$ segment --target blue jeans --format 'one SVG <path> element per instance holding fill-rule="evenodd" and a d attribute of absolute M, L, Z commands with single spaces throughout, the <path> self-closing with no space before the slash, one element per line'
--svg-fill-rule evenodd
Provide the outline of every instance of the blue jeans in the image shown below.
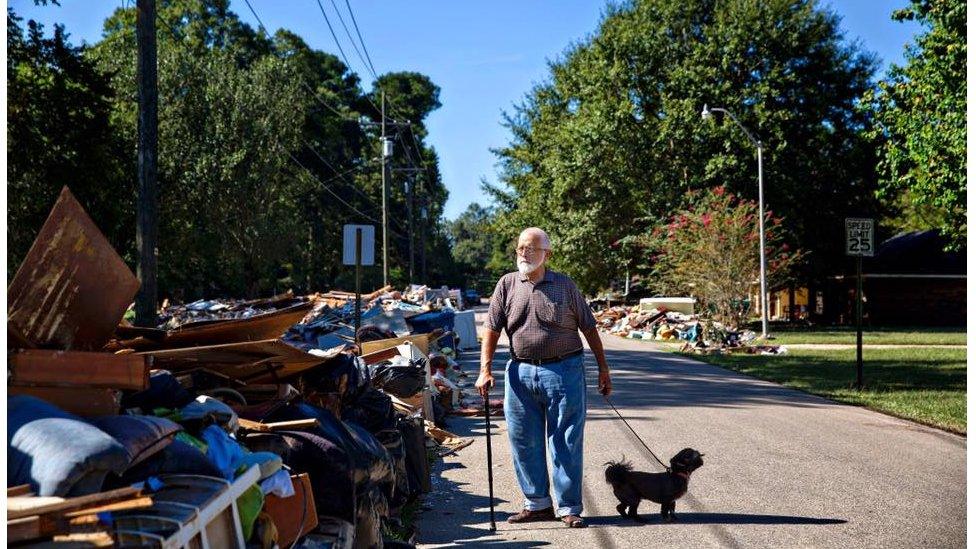
<path fill-rule="evenodd" d="M 547 442 L 553 467 L 552 480 L 558 516 L 579 515 L 582 509 L 583 440 L 586 405 L 583 354 L 562 361 L 538 366 L 509 360 L 506 366 L 504 407 L 516 475 L 525 498 L 524 508 L 532 511 L 552 507 L 549 492 L 549 479 L 545 449 Z"/>

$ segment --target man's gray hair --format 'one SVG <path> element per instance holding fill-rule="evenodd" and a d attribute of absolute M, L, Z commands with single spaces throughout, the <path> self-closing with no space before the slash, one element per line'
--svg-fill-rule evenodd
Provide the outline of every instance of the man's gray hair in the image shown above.
<path fill-rule="evenodd" d="M 536 227 L 530 227 L 522 231 L 519 237 L 520 239 L 524 236 L 529 236 L 538 237 L 542 244 L 542 248 L 546 250 L 551 250 L 551 243 L 549 238 L 546 232 L 540 228 Z"/>

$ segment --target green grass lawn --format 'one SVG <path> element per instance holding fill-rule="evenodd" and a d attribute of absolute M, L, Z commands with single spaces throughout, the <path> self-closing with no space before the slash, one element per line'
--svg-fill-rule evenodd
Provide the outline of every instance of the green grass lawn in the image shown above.
<path fill-rule="evenodd" d="M 915 328 L 899 327 L 884 328 L 866 327 L 863 332 L 863 344 L 910 345 L 966 345 L 966 329 L 953 327 L 919 327 Z M 794 328 L 782 328 L 771 325 L 770 332 L 774 337 L 773 344 L 856 344 L 856 330 L 851 327 L 837 327 L 812 329 Z"/>
<path fill-rule="evenodd" d="M 772 356 L 738 354 L 720 355 L 687 355 L 692 358 L 846 403 L 863 406 L 879 411 L 959 433 L 966 434 L 966 349 L 926 348 L 907 348 L 903 349 L 865 349 L 863 353 L 865 389 L 861 392 L 854 389 L 856 379 L 855 350 L 822 350 L 802 349 L 790 350 L 789 354 Z"/>

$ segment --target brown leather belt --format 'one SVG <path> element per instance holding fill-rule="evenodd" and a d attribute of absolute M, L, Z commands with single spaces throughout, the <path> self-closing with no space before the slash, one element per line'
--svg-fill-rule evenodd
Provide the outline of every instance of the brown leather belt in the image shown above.
<path fill-rule="evenodd" d="M 559 356 L 542 359 L 529 359 L 516 357 L 512 355 L 511 359 L 515 362 L 527 363 L 538 366 L 539 365 L 557 362 L 583 354 L 583 349 L 581 349 Z"/>

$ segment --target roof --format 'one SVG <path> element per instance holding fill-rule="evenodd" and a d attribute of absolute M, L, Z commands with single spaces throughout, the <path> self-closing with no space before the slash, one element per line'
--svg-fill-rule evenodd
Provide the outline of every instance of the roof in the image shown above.
<path fill-rule="evenodd" d="M 948 252 L 944 250 L 947 242 L 936 230 L 904 232 L 886 240 L 878 248 L 873 258 L 865 258 L 863 267 L 864 273 L 879 274 L 921 274 L 966 275 L 966 250 L 964 246 L 960 251 Z"/>

